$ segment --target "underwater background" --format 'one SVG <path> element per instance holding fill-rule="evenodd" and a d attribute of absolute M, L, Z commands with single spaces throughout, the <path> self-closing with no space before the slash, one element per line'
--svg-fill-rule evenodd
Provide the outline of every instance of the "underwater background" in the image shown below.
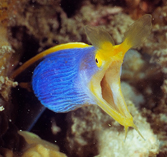
<path fill-rule="evenodd" d="M 0 157 L 40 157 L 94 157 L 163 157 L 167 156 L 167 53 L 167 0 L 1 0 L 0 3 Z M 122 91 L 126 101 L 128 108 L 134 119 L 135 123 L 146 140 L 143 140 L 137 132 L 131 127 L 125 140 L 124 127 L 114 120 L 100 108 L 96 105 L 85 106 L 74 111 L 66 113 L 55 113 L 43 107 L 35 96 L 31 88 L 31 79 L 33 71 L 39 62 L 34 64 L 29 68 L 23 72 L 14 80 L 10 78 L 11 73 L 26 61 L 41 52 L 53 46 L 64 43 L 73 42 L 82 42 L 90 44 L 86 36 L 83 28 L 85 25 L 96 26 L 102 26 L 112 37 L 116 45 L 122 42 L 126 31 L 132 23 L 145 14 L 152 14 L 152 28 L 151 33 L 138 49 L 130 49 L 126 54 L 122 68 L 121 83 Z"/>

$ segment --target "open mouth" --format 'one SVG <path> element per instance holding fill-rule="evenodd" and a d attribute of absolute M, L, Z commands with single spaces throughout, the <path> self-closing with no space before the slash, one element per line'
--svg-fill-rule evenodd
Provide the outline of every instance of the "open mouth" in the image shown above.
<path fill-rule="evenodd" d="M 105 100 L 110 107 L 111 108 L 115 111 L 123 116 L 129 116 L 129 112 L 125 112 L 127 111 L 126 104 L 124 100 L 124 98 L 121 90 L 120 79 L 120 69 L 122 68 L 117 68 L 111 64 L 105 72 L 105 73 L 100 83 L 101 91 L 102 98 Z M 121 63 L 117 62 L 118 63 L 114 63 L 114 65 L 121 67 Z"/>
<path fill-rule="evenodd" d="M 109 105 L 113 108 L 111 109 L 118 111 L 118 108 L 114 102 L 113 96 L 113 92 L 112 92 L 109 84 L 106 79 L 106 77 L 105 75 L 101 81 L 100 85 L 101 85 L 102 98 L 109 104 L 111 104 Z"/>
<path fill-rule="evenodd" d="M 130 113 L 128 109 L 121 90 L 120 77 L 121 68 L 122 64 L 122 60 L 118 59 L 120 58 L 115 57 L 104 65 L 103 64 L 103 69 L 97 72 L 91 79 L 89 87 L 90 90 L 93 95 L 94 100 L 97 105 L 102 109 L 115 120 L 122 125 L 126 127 L 126 131 L 128 127 L 133 126 L 134 128 L 133 118 Z"/>
<path fill-rule="evenodd" d="M 133 118 L 130 113 L 128 109 L 121 90 L 120 79 L 120 74 L 122 62 L 121 62 L 118 61 L 113 64 L 110 64 L 107 69 L 107 70 L 98 72 L 95 77 L 93 77 L 91 81 L 90 88 L 98 105 L 109 115 L 119 123 L 125 127 L 125 138 L 126 138 L 128 130 L 128 127 L 133 127 L 140 135 L 144 140 L 144 138 L 141 134 L 136 126 L 133 122 Z"/>

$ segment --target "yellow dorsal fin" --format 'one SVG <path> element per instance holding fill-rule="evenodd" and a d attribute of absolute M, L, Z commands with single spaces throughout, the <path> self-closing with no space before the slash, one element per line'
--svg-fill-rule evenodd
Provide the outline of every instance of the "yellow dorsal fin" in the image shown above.
<path fill-rule="evenodd" d="M 128 30 L 125 34 L 123 43 L 120 45 L 126 49 L 125 52 L 129 50 L 131 48 L 135 48 L 139 46 L 143 40 L 144 39 L 150 34 L 151 30 L 152 24 L 151 25 L 152 16 L 148 14 L 146 14 L 136 21 L 130 26 Z"/>
<path fill-rule="evenodd" d="M 111 51 L 113 48 L 114 42 L 111 36 L 101 27 L 97 27 L 85 26 L 85 31 L 87 36 L 89 40 L 95 48 L 107 51 Z"/>
<path fill-rule="evenodd" d="M 19 74 L 30 66 L 37 61 L 46 56 L 49 54 L 53 53 L 60 50 L 66 49 L 77 48 L 82 48 L 90 46 L 84 43 L 78 42 L 73 42 L 75 43 L 71 43 L 63 44 L 52 47 L 51 48 L 44 51 L 35 56 L 26 62 L 11 74 L 10 78 L 13 79 L 19 75 Z"/>

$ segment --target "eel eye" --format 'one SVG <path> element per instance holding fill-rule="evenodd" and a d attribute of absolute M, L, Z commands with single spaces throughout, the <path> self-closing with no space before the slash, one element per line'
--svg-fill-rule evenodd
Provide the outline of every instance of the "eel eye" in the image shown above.
<path fill-rule="evenodd" d="M 95 60 L 98 65 L 98 59 L 96 58 Z"/>
<path fill-rule="evenodd" d="M 102 61 L 98 54 L 96 54 L 95 59 L 95 60 L 97 67 L 101 67 L 102 63 Z"/>

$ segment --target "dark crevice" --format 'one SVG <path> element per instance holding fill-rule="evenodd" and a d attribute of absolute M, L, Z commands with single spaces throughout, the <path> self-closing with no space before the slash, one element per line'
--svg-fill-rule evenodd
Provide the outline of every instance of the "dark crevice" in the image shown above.
<path fill-rule="evenodd" d="M 24 62 L 23 63 L 31 58 L 35 55 L 38 50 L 39 46 L 39 42 L 33 35 L 29 35 L 28 32 L 27 28 L 24 26 L 15 26 L 17 27 L 13 27 L 11 28 L 12 36 L 13 38 L 17 40 L 17 41 L 22 43 L 22 49 L 21 54 L 22 52 L 21 56 L 22 54 L 20 61 L 20 62 Z"/>
<path fill-rule="evenodd" d="M 61 0 L 61 5 L 63 9 L 66 13 L 68 17 L 72 17 L 76 12 L 76 11 L 80 9 L 82 2 L 82 0 Z"/>

